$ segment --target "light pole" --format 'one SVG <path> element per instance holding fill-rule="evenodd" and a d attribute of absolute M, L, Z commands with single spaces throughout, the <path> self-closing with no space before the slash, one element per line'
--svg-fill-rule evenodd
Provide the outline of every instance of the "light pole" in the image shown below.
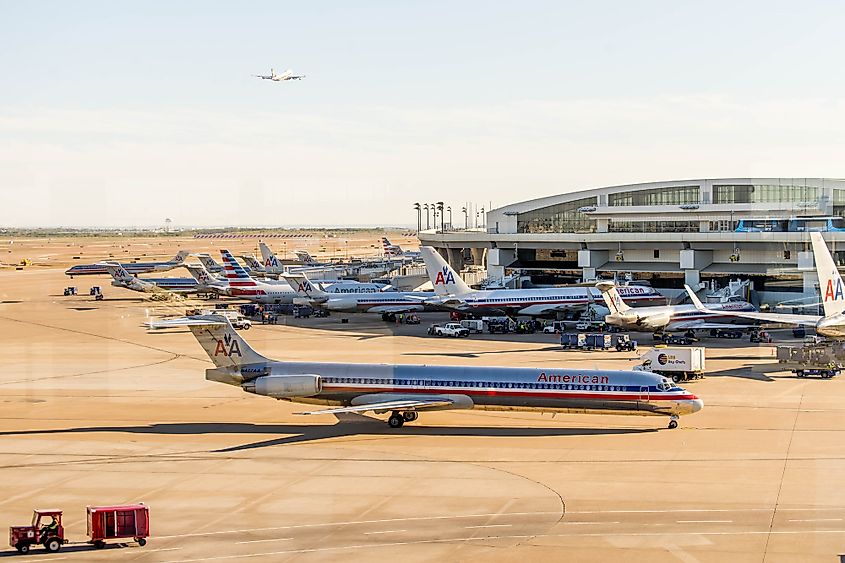
<path fill-rule="evenodd" d="M 435 231 L 437 231 L 438 211 L 438 210 L 435 204 L 432 204 L 432 209 L 434 210 L 433 215 L 433 222 Z"/>
<path fill-rule="evenodd" d="M 451 231 L 452 228 L 452 211 L 451 206 L 447 206 L 447 211 L 449 215 L 449 221 L 448 223 Z"/>
<path fill-rule="evenodd" d="M 468 230 L 468 210 L 466 206 L 462 206 L 462 211 L 465 216 L 465 230 Z"/>
<path fill-rule="evenodd" d="M 445 225 L 444 220 L 445 222 L 444 209 L 444 202 L 440 201 L 435 205 L 437 205 L 437 209 L 440 215 L 441 225 L 441 231 L 442 233 L 445 229 Z"/>
<path fill-rule="evenodd" d="M 418 217 L 418 228 L 417 230 L 418 234 L 421 229 L 421 212 L 422 208 L 419 202 L 413 204 L 413 206 L 417 213 Z"/>
<path fill-rule="evenodd" d="M 484 207 L 481 207 L 480 211 L 482 222 L 482 226 L 486 228 L 486 218 L 485 211 Z"/>
<path fill-rule="evenodd" d="M 430 229 L 430 221 L 429 206 L 427 202 L 423 205 L 425 212 L 426 210 L 426 230 Z"/>

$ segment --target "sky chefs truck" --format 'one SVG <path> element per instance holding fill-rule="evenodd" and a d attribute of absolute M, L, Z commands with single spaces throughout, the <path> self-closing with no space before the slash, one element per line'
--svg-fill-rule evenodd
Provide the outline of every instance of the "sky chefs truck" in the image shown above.
<path fill-rule="evenodd" d="M 641 369 L 657 373 L 671 378 L 675 383 L 702 378 L 705 370 L 705 347 L 656 347 L 640 357 L 641 363 Z"/>

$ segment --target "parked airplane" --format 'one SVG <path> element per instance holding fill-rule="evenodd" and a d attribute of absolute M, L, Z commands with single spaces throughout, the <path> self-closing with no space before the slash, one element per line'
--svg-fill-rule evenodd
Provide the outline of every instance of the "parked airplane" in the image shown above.
<path fill-rule="evenodd" d="M 253 75 L 256 77 L 266 80 L 278 81 L 297 80 L 305 79 L 305 75 L 294 75 L 292 70 L 289 69 L 284 71 L 283 73 L 277 75 L 271 67 L 271 71 L 270 75 Z"/>
<path fill-rule="evenodd" d="M 398 257 L 414 259 L 418 259 L 422 256 L 420 252 L 408 251 L 402 249 L 401 246 L 392 244 L 387 237 L 382 237 L 383 252 L 385 257 Z"/>
<path fill-rule="evenodd" d="M 307 278 L 305 274 L 287 274 L 283 276 L 295 291 L 298 298 L 306 299 L 313 305 L 332 311 L 379 313 L 386 315 L 421 311 L 426 310 L 425 302 L 430 294 L 387 291 L 383 292 L 337 293 L 326 292 Z"/>
<path fill-rule="evenodd" d="M 372 411 L 378 414 L 389 412 L 388 424 L 395 429 L 417 419 L 419 411 L 463 409 L 608 414 L 659 415 L 669 417 L 669 428 L 677 428 L 679 416 L 695 413 L 703 409 L 703 401 L 666 378 L 648 371 L 629 371 L 525 367 L 401 365 L 278 361 L 269 359 L 258 353 L 237 333 L 228 320 L 221 316 L 204 316 L 191 323 L 190 329 L 216 366 L 206 371 L 206 379 L 239 387 L 247 392 L 288 401 L 337 407 L 298 414 L 331 414 Z"/>
<path fill-rule="evenodd" d="M 168 271 L 182 265 L 185 259 L 191 252 L 182 250 L 172 260 L 163 262 L 131 263 L 121 264 L 126 271 L 133 274 Z M 105 267 L 105 261 L 100 263 L 84 265 L 76 265 L 65 271 L 65 274 L 70 276 L 81 275 L 109 274 Z"/>
<path fill-rule="evenodd" d="M 733 313 L 743 311 L 756 311 L 754 306 L 744 301 L 737 300 L 714 304 L 710 311 L 700 311 L 693 305 L 668 305 L 664 306 L 632 308 L 623 299 L 614 283 L 610 281 L 600 281 L 595 285 L 601 292 L 610 314 L 605 317 L 605 323 L 630 330 L 646 330 L 651 331 L 666 330 L 670 331 L 675 330 L 691 331 L 708 329 L 739 328 L 755 328 L 755 324 L 742 324 Z"/>
<path fill-rule="evenodd" d="M 502 311 L 510 315 L 552 316 L 565 311 L 584 310 L 600 298 L 599 291 L 591 288 L 577 286 L 534 289 L 472 290 L 448 264 L 438 252 L 431 247 L 423 246 L 420 250 L 436 295 L 430 302 L 458 310 L 479 312 Z M 652 288 L 645 286 L 624 286 L 620 288 L 633 302 L 644 303 L 659 301 L 665 303 L 665 298 Z"/>
<path fill-rule="evenodd" d="M 245 298 L 256 303 L 273 304 L 292 303 L 295 293 L 288 284 L 263 282 L 254 280 L 235 259 L 228 250 L 221 250 L 224 264 L 224 269 L 229 286 L 228 295 Z"/>
<path fill-rule="evenodd" d="M 197 287 L 198 291 L 209 292 L 213 291 L 219 294 L 228 295 L 229 285 L 228 279 L 222 279 L 215 275 L 210 273 L 203 264 L 186 264 L 184 267 L 188 270 L 197 283 Z"/>
<path fill-rule="evenodd" d="M 845 290 L 841 276 L 835 263 L 820 232 L 811 232 L 810 234 L 822 298 L 824 316 L 737 311 L 723 314 L 730 314 L 734 316 L 763 322 L 814 327 L 817 334 L 835 339 L 845 339 Z M 702 304 L 687 286 L 687 289 L 698 312 L 711 315 L 713 307 Z"/>
<path fill-rule="evenodd" d="M 162 292 L 185 293 L 197 292 L 198 282 L 193 278 L 139 278 L 129 273 L 123 266 L 116 262 L 104 262 L 103 266 L 106 270 L 113 278 L 112 285 L 116 287 L 122 287 L 135 291 L 149 293 Z"/>
<path fill-rule="evenodd" d="M 207 271 L 211 273 L 218 273 L 223 271 L 223 266 L 215 261 L 212 256 L 206 253 L 200 253 L 195 255 L 200 261 Z"/>

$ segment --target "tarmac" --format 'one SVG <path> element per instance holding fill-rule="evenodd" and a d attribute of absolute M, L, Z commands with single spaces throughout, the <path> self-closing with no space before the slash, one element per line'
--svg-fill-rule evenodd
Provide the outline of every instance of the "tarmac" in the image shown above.
<path fill-rule="evenodd" d="M 684 385 L 705 400 L 705 408 L 668 431 L 665 418 L 471 411 L 422 413 L 417 421 L 393 431 L 377 416 L 296 416 L 302 406 L 253 395 L 203 379 L 210 360 L 186 330 L 149 333 L 140 325 L 150 315 L 180 314 L 187 303 L 155 303 L 98 277 L 67 279 L 60 255 L 44 266 L 0 270 L 0 353 L 7 363 L 0 375 L 0 524 L 27 524 L 35 507 L 64 508 L 69 545 L 56 555 L 33 551 L 29 557 L 39 561 L 336 561 L 558 561 L 835 561 L 845 550 L 845 380 L 798 379 L 775 362 L 773 347 L 740 341 L 707 341 L 708 377 Z M 259 352 L 278 359 L 512 366 L 632 367 L 636 353 L 560 351 L 555 335 L 475 335 L 466 340 L 425 337 L 425 324 L 445 318 L 442 314 L 424 314 L 421 326 L 397 326 L 366 315 L 292 320 L 283 325 L 256 325 L 244 335 Z M 85 505 L 137 502 L 151 506 L 152 536 L 145 548 L 131 542 L 99 551 L 86 544 Z M 97 302 L 86 293 L 90 285 L 102 285 L 106 300 Z M 67 285 L 79 286 L 79 296 L 61 296 Z"/>

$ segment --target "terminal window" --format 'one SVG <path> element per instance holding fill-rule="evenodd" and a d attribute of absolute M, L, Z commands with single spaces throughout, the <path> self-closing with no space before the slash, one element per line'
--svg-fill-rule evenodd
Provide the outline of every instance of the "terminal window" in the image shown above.
<path fill-rule="evenodd" d="M 523 233 L 578 232 L 596 232 L 596 220 L 578 210 L 583 207 L 596 207 L 597 197 L 588 197 L 537 209 L 527 212 L 518 214 L 517 221 L 518 232 Z"/>
<path fill-rule="evenodd" d="M 797 202 L 816 202 L 819 197 L 819 188 L 815 187 L 788 185 L 757 185 L 713 185 L 713 204 Z"/>
<path fill-rule="evenodd" d="M 609 206 L 640 206 L 663 205 L 676 205 L 700 203 L 700 189 L 698 185 L 689 185 L 687 186 L 675 186 L 641 190 L 635 190 L 609 194 L 608 200 Z"/>

